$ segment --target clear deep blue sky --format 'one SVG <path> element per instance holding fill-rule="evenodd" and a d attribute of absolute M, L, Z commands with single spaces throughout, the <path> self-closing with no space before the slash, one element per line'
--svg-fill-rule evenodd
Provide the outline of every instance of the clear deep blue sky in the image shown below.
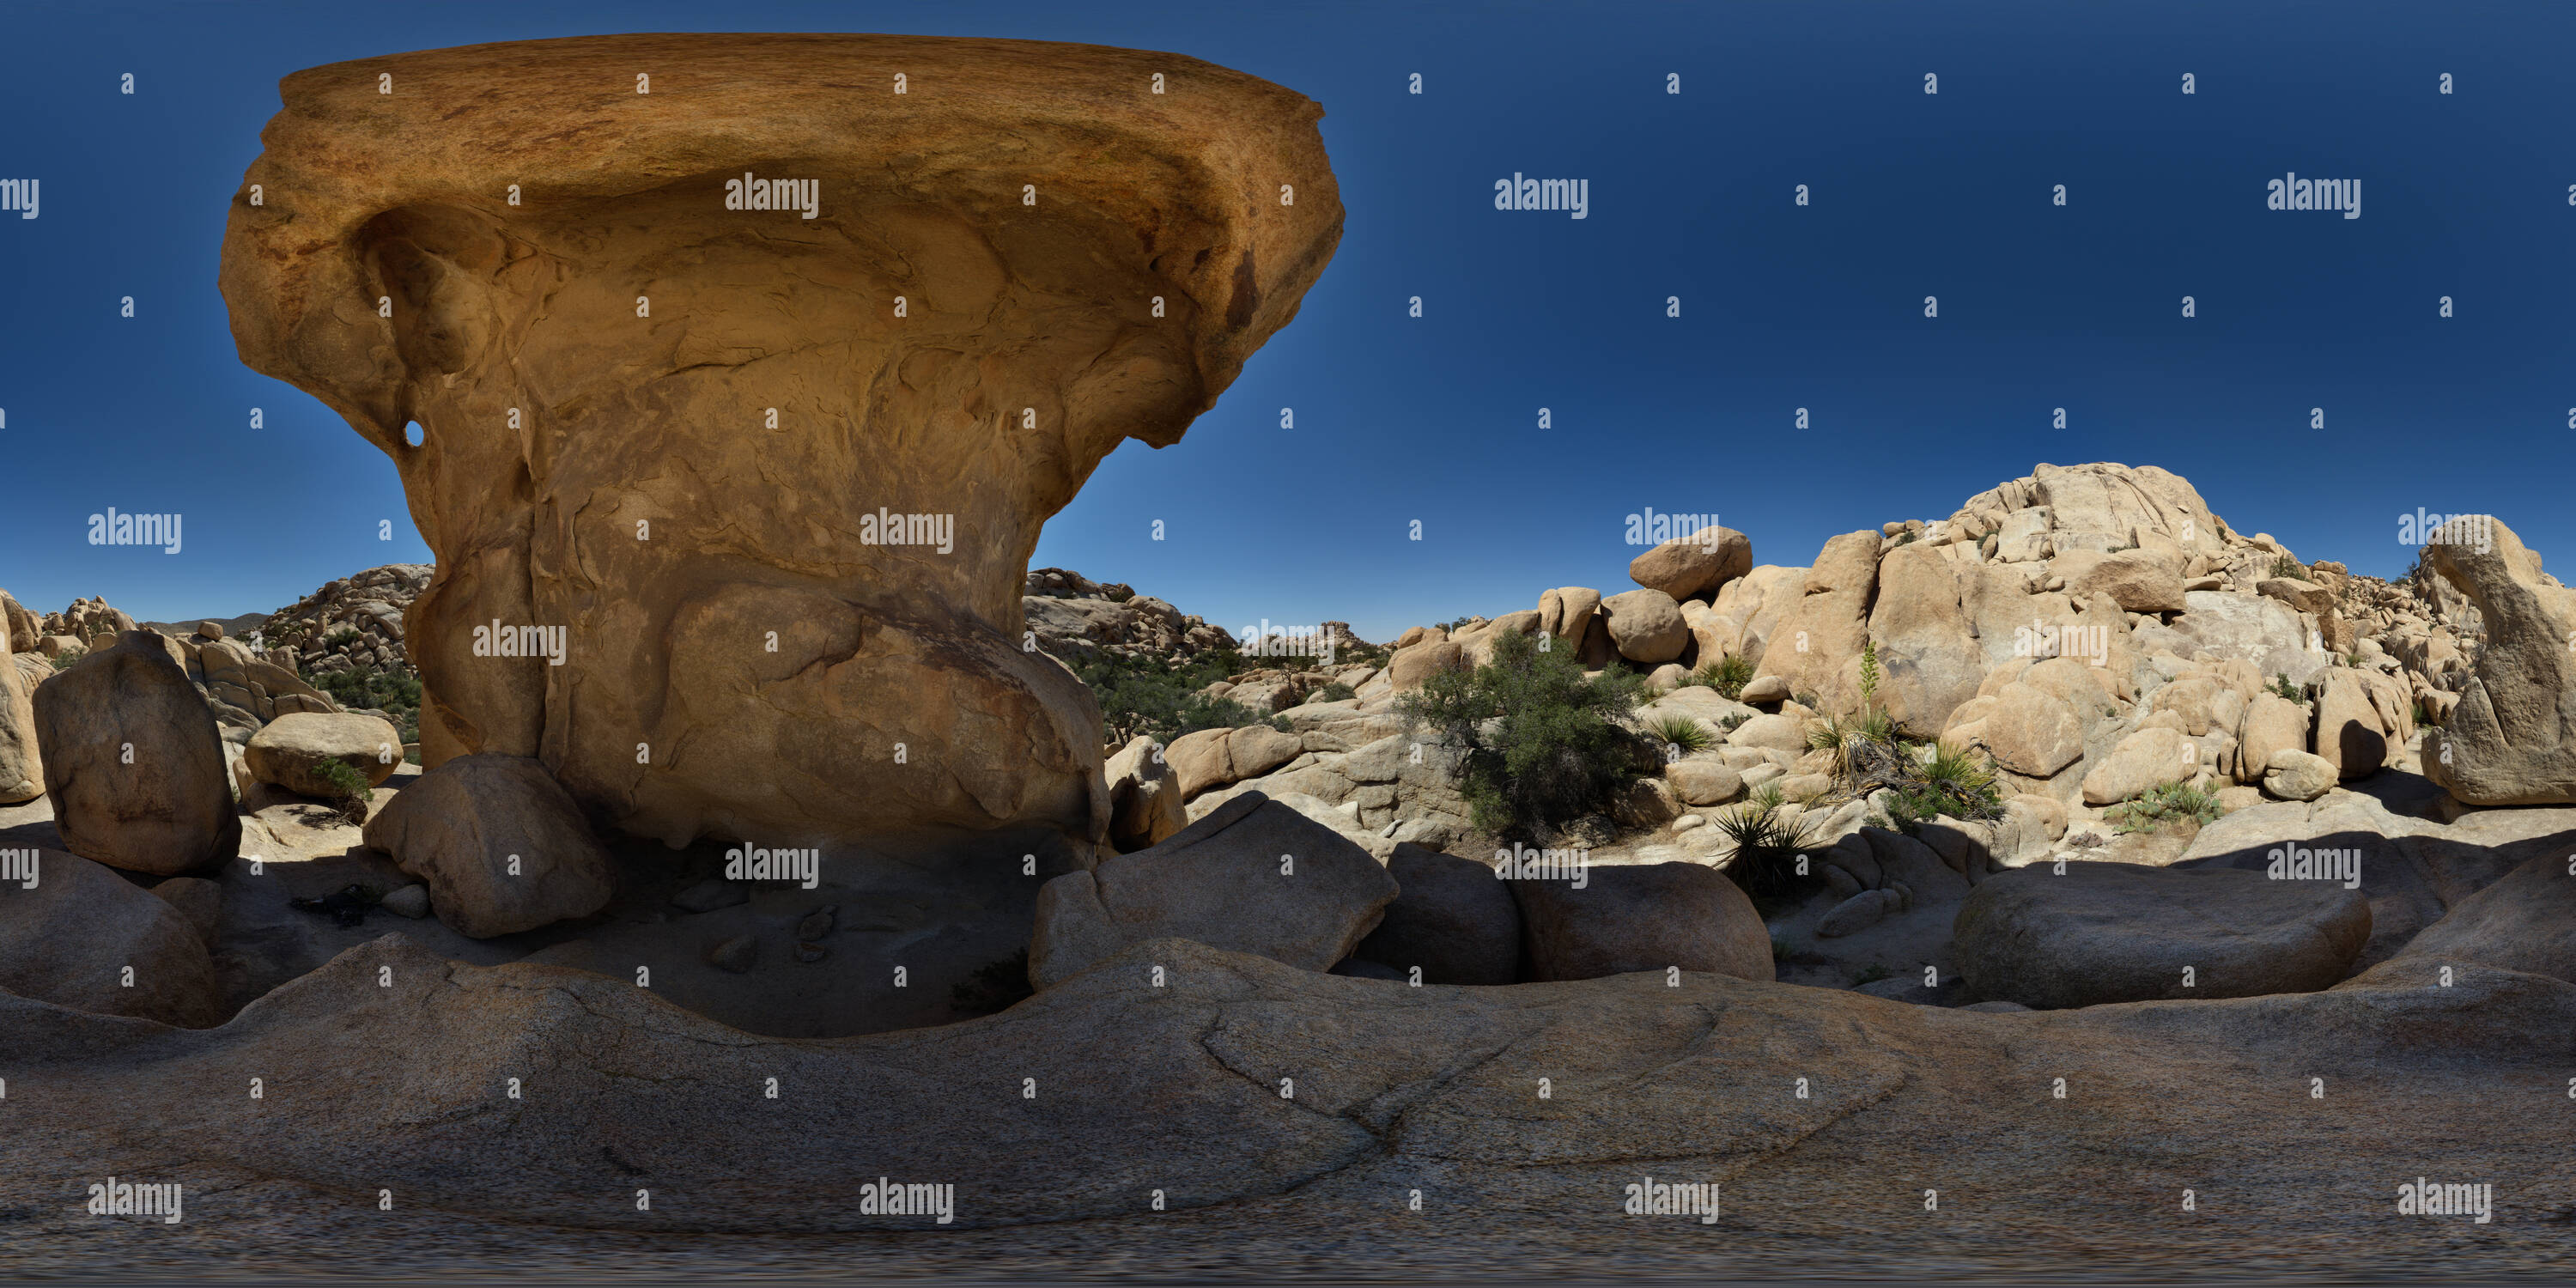
<path fill-rule="evenodd" d="M 39 219 L 0 218 L 0 584 L 41 612 L 94 593 L 146 620 L 268 611 L 361 567 L 425 559 L 390 463 L 311 397 L 239 364 L 214 283 L 224 216 L 287 72 L 390 51 L 622 31 L 843 30 L 1064 40 L 1175 51 L 1262 76 L 1315 98 L 1348 216 L 1339 252 L 1295 320 L 1174 448 L 1124 444 L 1047 529 L 1034 561 L 1129 583 L 1224 625 L 1345 619 L 1374 639 L 1414 623 L 1527 607 L 1550 585 L 1623 586 L 1629 512 L 1711 512 L 1752 536 L 1757 562 L 1806 564 L 1828 535 L 1901 517 L 1933 518 L 2040 461 L 2158 464 L 2186 475 L 2231 524 L 2383 576 L 2409 563 L 2395 520 L 2412 509 L 2496 513 L 2565 571 L 2576 562 L 2569 489 L 2576 172 L 2576 8 L 2557 3 L 1207 4 L 0 4 L 0 177 L 42 179 Z M 86 545 L 87 516 L 106 508 L 185 515 L 182 554 Z M 1589 218 L 1493 210 L 1493 180 L 1513 173 L 1589 180 Z M 2265 210 L 2264 182 L 2285 172 L 2362 181 L 2363 216 Z"/>

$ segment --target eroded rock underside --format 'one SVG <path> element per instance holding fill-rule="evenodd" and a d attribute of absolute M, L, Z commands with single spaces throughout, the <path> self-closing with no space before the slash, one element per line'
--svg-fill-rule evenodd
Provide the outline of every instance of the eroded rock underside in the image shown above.
<path fill-rule="evenodd" d="M 439 573 L 410 611 L 406 643 L 423 678 L 425 763 L 479 751 L 541 757 L 585 806 L 631 831 L 675 841 L 711 834 L 777 841 L 1038 822 L 1090 837 L 1103 825 L 1097 708 L 1060 666 L 1021 647 L 1023 574 L 1040 529 L 1124 437 L 1170 445 L 1294 311 L 1337 243 L 1341 213 L 1309 99 L 1188 57 L 1086 46 L 877 36 L 639 35 L 478 46 L 340 63 L 291 75 L 230 215 L 221 280 L 243 361 L 314 393 L 394 459 Z M 726 180 L 815 180 L 815 211 L 726 209 Z M 476 628 L 564 626 L 564 660 L 475 654 Z M 872 543 L 863 521 L 877 514 L 947 516 L 939 545 Z"/>
<path fill-rule="evenodd" d="M 1828 1270 L 1934 1256 L 1960 1268 L 2181 1268 L 2265 1258 L 2283 1271 L 2442 1266 L 2451 1275 L 2562 1264 L 2576 1192 L 2559 1108 L 2576 1042 L 2576 985 L 2520 973 L 2405 956 L 2323 993 L 2016 1013 L 1957 1011 L 1698 973 L 1487 989 L 1422 988 L 1324 975 L 1172 939 L 1144 942 L 1003 1015 L 944 1028 L 822 1041 L 759 1039 L 679 1010 L 623 980 L 533 964 L 468 967 L 385 936 L 282 988 L 220 1029 L 191 1032 L 0 998 L 0 1043 L 15 1053 L 0 1143 L 0 1202 L 26 1255 L 97 1256 L 111 1237 L 178 1257 L 236 1239 L 328 1234 L 336 1256 L 403 1252 L 407 1265 L 642 1251 L 652 1235 L 692 1231 L 767 1236 L 691 1245 L 786 1265 L 866 1244 L 877 1268 L 1074 1268 L 1112 1247 L 1278 1269 L 1318 1255 L 1457 1269 L 1593 1264 L 1610 1255 L 1652 1255 L 1662 1267 Z M 62 1177 L 174 1173 L 191 1183 L 187 1222 L 177 1230 L 84 1217 Z M 2393 1216 L 2395 1186 L 2431 1170 L 2495 1182 L 2494 1224 Z M 1721 1182 L 1722 1222 L 1620 1215 L 1623 1186 L 1642 1179 Z M 880 1177 L 954 1184 L 954 1221 L 859 1215 L 859 1187 Z M 471 1240 L 429 1250 L 425 1231 Z"/>

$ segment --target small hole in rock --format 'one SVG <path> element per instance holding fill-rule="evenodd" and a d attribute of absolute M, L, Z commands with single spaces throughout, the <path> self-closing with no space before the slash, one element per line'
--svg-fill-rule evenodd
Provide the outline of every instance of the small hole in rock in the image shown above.
<path fill-rule="evenodd" d="M 425 440 L 425 433 L 418 421 L 412 421 L 407 423 L 405 431 L 405 440 L 410 446 L 417 447 L 422 445 Z"/>

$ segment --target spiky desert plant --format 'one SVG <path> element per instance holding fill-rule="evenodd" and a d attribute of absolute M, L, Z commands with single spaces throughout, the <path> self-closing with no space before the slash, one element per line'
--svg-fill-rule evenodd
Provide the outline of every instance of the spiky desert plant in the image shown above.
<path fill-rule="evenodd" d="M 1797 873 L 1798 855 L 1816 848 L 1813 821 L 1802 813 L 1794 819 L 1785 819 L 1776 788 L 1716 817 L 1713 825 L 1732 843 L 1733 849 L 1720 869 L 1751 898 L 1759 901 L 1791 896 L 1820 875 L 1812 861 L 1804 878 Z"/>
<path fill-rule="evenodd" d="M 1669 748 L 1683 755 L 1694 754 L 1705 750 L 1714 745 L 1715 740 L 1707 726 L 1695 717 L 1676 713 L 1659 716 L 1648 725 L 1650 733 Z"/>

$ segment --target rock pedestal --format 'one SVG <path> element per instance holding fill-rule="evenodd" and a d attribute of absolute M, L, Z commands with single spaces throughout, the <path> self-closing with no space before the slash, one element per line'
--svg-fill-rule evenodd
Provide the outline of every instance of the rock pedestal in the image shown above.
<path fill-rule="evenodd" d="M 676 843 L 707 833 L 782 843 L 936 827 L 1043 823 L 1092 838 L 1107 824 L 1097 708 L 1069 673 L 1023 640 L 1022 580 L 1041 526 L 1123 439 L 1172 444 L 1295 309 L 1337 244 L 1341 212 L 1309 99 L 1189 57 L 1072 45 L 851 35 L 630 35 L 476 46 L 340 63 L 295 73 L 231 210 L 220 280 L 243 361 L 315 394 L 394 460 L 439 572 L 408 614 L 404 644 L 422 675 L 424 763 L 480 752 L 536 757 L 603 820 Z"/>

